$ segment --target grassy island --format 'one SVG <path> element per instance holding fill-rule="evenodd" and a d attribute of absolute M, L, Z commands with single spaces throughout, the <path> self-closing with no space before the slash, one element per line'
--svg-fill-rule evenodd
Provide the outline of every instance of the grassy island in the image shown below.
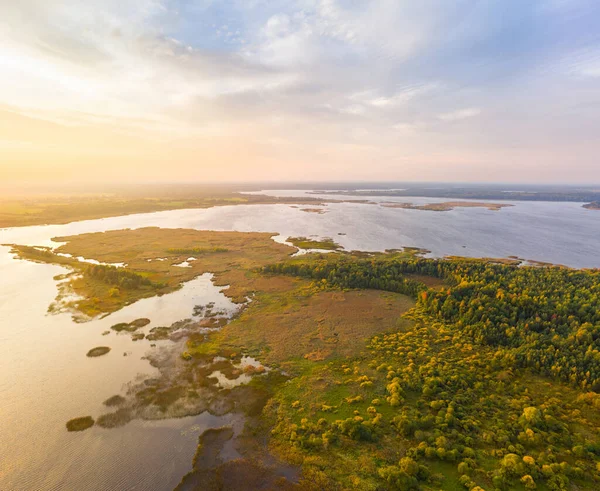
<path fill-rule="evenodd" d="M 320 240 L 303 237 L 291 237 L 287 239 L 288 242 L 301 249 L 305 249 L 326 250 L 333 251 L 342 249 L 342 247 L 336 243 L 331 238 L 327 238 Z"/>

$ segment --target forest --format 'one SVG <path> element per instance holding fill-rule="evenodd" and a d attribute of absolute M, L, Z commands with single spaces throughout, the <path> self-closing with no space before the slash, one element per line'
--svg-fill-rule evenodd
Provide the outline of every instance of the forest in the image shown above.
<path fill-rule="evenodd" d="M 298 261 L 273 265 L 265 268 L 265 272 L 289 274 L 324 281 L 333 286 L 348 288 L 371 288 L 406 294 L 417 298 L 418 304 L 427 313 L 461 331 L 476 343 L 504 348 L 514 356 L 518 366 L 532 368 L 543 374 L 558 378 L 584 389 L 600 391 L 600 270 L 574 270 L 558 267 L 524 267 L 491 263 L 477 260 L 439 260 L 419 258 L 407 260 L 384 256 L 375 259 L 347 260 L 343 255 L 309 262 Z M 424 284 L 406 275 L 426 275 L 444 279 L 450 286 L 440 290 L 428 290 Z"/>
<path fill-rule="evenodd" d="M 404 317 L 413 321 L 413 327 L 373 336 L 362 356 L 330 362 L 291 380 L 270 406 L 276 444 L 286 459 L 301 463 L 315 488 L 330 489 L 552 489 L 597 489 L 600 484 L 600 301 L 600 271 L 509 265 L 480 260 L 401 258 L 386 254 L 361 259 L 344 254 L 295 259 L 263 268 L 265 273 L 309 278 L 322 288 L 385 290 L 414 296 L 418 305 Z M 428 288 L 420 279 L 427 276 L 445 280 L 443 286 Z"/>

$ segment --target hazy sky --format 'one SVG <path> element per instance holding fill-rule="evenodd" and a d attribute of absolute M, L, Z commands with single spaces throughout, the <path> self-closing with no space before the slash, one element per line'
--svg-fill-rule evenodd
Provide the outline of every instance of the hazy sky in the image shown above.
<path fill-rule="evenodd" d="M 594 0 L 30 0 L 0 0 L 0 181 L 68 179 L 272 180 L 432 180 L 600 182 L 600 1 Z"/>

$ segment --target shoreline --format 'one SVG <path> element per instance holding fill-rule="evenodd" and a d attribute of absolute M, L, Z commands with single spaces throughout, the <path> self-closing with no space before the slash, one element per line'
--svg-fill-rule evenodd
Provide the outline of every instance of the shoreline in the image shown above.
<path fill-rule="evenodd" d="M 213 274 L 226 297 L 249 299 L 237 314 L 220 321 L 220 311 L 208 303 L 196 305 L 191 319 L 153 327 L 148 316 L 127 318 L 109 328 L 114 333 L 96 349 L 143 334 L 149 342 L 168 342 L 157 350 L 151 345 L 144 357 L 158 373 L 149 377 L 134 379 L 105 399 L 105 411 L 71 414 L 84 432 L 92 424 L 112 431 L 136 421 L 172 420 L 208 413 L 216 418 L 214 427 L 200 433 L 192 472 L 182 477 L 181 486 L 224 482 L 229 475 L 301 484 L 309 472 L 330 468 L 336 475 L 319 475 L 323 482 L 349 482 L 352 470 L 326 452 L 331 444 L 343 455 L 376 441 L 399 452 L 395 414 L 404 406 L 415 411 L 439 403 L 419 389 L 406 401 L 395 377 L 414 377 L 413 363 L 436 370 L 461 370 L 463 377 L 472 377 L 471 364 L 459 361 L 475 357 L 478 370 L 488 374 L 489 388 L 477 389 L 473 379 L 468 383 L 480 398 L 499 381 L 513 380 L 490 361 L 497 349 L 479 336 L 475 353 L 469 331 L 451 323 L 460 309 L 453 293 L 477 306 L 481 278 L 494 282 L 489 308 L 515 308 L 506 290 L 524 280 L 528 288 L 543 289 L 531 298 L 557 294 L 545 284 L 568 284 L 574 274 L 588 285 L 598 272 L 521 264 L 521 258 L 500 259 L 451 257 L 435 259 L 421 257 L 426 251 L 409 247 L 384 253 L 340 252 L 296 256 L 290 247 L 274 241 L 274 234 L 151 228 L 60 236 L 62 257 L 46 249 L 25 248 L 23 252 L 42 263 L 65 262 L 84 271 L 104 271 L 102 263 L 119 263 L 127 266 L 106 270 L 129 279 L 141 274 L 153 281 L 191 281 L 200 272 Z M 565 418 L 578 406 L 577 392 L 558 379 L 552 383 L 550 395 L 537 389 L 540 379 L 530 377 L 523 367 L 512 368 L 541 402 L 557 391 L 568 394 L 570 407 L 556 417 Z M 100 307 L 118 310 L 118 305 L 104 304 L 114 285 L 93 274 L 90 285 L 80 291 L 84 304 L 97 295 Z M 395 465 L 388 454 L 367 455 L 364 462 L 376 471 L 361 476 L 364 488 L 383 477 L 376 469 L 383 463 Z M 510 406 L 511 394 L 503 394 L 497 409 L 517 420 L 523 408 Z M 445 465 L 429 458 L 419 462 L 434 473 Z M 96 361 L 114 363 L 116 353 L 110 352 Z M 135 283 L 129 295 L 136 297 L 135 287 L 145 292 L 146 283 Z M 437 428 L 450 441 L 454 434 L 443 425 Z M 488 470 L 500 464 L 495 458 L 481 464 Z M 92 258 L 99 264 L 84 264 L 72 258 Z M 500 332 L 520 337 L 522 328 Z M 417 356 L 415 339 L 426 339 Z M 314 242 L 296 236 L 301 245 L 314 246 Z M 457 282 L 456 275 L 472 277 L 471 281 Z M 578 376 L 590 378 L 578 364 Z M 447 357 L 448 363 L 436 364 L 437 357 Z M 457 375 L 451 371 L 443 376 L 453 381 Z M 488 324 L 471 321 L 477 330 Z M 428 384 L 424 371 L 419 386 Z M 400 444 L 414 445 L 412 437 Z M 475 411 L 477 407 L 465 405 L 464 410 Z M 484 287 L 481 299 L 490 294 Z"/>

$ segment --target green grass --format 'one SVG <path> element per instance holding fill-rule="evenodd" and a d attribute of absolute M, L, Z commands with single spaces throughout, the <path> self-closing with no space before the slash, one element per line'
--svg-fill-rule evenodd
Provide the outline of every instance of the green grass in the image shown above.
<path fill-rule="evenodd" d="M 291 237 L 286 240 L 291 243 L 295 246 L 301 249 L 310 249 L 327 250 L 334 251 L 342 249 L 340 245 L 333 241 L 333 239 L 327 238 L 320 240 L 311 239 L 304 237 Z"/>

